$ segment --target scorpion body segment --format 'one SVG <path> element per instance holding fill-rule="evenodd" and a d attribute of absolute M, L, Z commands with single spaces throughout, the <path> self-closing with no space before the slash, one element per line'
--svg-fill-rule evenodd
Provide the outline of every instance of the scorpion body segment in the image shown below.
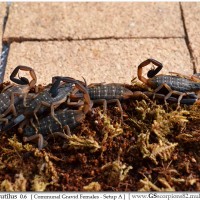
<path fill-rule="evenodd" d="M 56 132 L 60 132 L 62 131 L 62 127 L 68 126 L 71 129 L 75 128 L 85 117 L 84 113 L 82 111 L 78 110 L 71 110 L 63 109 L 65 110 L 61 110 L 54 113 L 55 117 L 59 120 L 60 124 L 56 123 L 53 117 L 51 116 L 50 115 L 43 118 L 40 118 L 40 122 L 36 129 L 37 129 L 37 132 L 43 135 L 44 137 L 50 135 L 48 134 Z M 26 137 L 28 137 L 36 134 L 36 132 L 35 128 L 32 126 L 26 126 L 24 130 L 24 134 L 22 134 Z M 60 125 L 61 123 L 61 127 Z"/>
<path fill-rule="evenodd" d="M 152 78 L 148 79 L 148 85 L 152 85 L 150 86 L 155 89 L 156 88 L 162 84 L 165 83 L 173 90 L 176 90 L 182 92 L 189 92 L 193 91 L 200 90 L 200 83 L 194 82 L 184 78 L 178 77 L 180 76 L 163 75 L 159 75 Z"/>
<path fill-rule="evenodd" d="M 45 102 L 46 103 L 51 104 L 55 102 L 58 102 L 62 100 L 64 102 L 67 98 L 67 97 L 72 89 L 72 84 L 68 83 L 61 86 L 59 86 L 58 90 L 58 94 L 54 97 L 49 91 L 49 89 L 45 90 L 34 97 L 29 103 L 23 113 L 27 116 L 27 115 L 31 115 L 37 106 L 40 105 L 41 102 Z M 37 113 L 41 114 L 42 113 L 46 110 L 47 110 L 47 107 L 41 106 Z"/>
<path fill-rule="evenodd" d="M 88 87 L 88 92 L 90 96 L 91 100 L 104 99 L 109 100 L 113 99 L 117 99 L 121 100 L 123 99 L 127 99 L 134 93 L 128 89 L 124 87 L 120 84 L 118 84 L 114 83 L 116 84 L 99 85 L 98 85 L 94 87 Z"/>
<path fill-rule="evenodd" d="M 11 94 L 14 93 L 12 94 L 16 93 L 20 94 L 21 92 L 21 94 L 25 93 L 29 91 L 26 86 L 22 85 L 24 86 L 19 86 L 15 85 L 17 86 L 11 86 L 2 93 L 0 93 L 0 113 L 2 113 L 10 106 L 11 102 Z M 13 100 L 15 105 L 19 102 L 21 98 L 19 97 L 15 97 Z"/>
<path fill-rule="evenodd" d="M 116 103 L 120 111 L 121 115 L 121 120 L 123 120 L 123 110 L 120 101 L 133 97 L 138 96 L 131 91 L 123 86 L 123 84 L 111 83 L 113 84 L 108 84 L 102 85 L 104 84 L 89 85 L 87 89 L 91 99 L 94 103 L 102 103 L 103 105 L 103 112 L 106 113 L 107 107 L 107 103 Z"/>

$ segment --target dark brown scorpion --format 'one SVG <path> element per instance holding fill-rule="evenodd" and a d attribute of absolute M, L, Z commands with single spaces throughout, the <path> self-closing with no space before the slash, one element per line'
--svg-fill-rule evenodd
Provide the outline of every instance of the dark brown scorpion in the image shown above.
<path fill-rule="evenodd" d="M 135 91 L 133 92 L 124 86 L 124 84 L 114 83 L 107 84 L 99 83 L 94 83 L 96 84 L 91 84 L 87 86 L 86 87 L 91 100 L 94 104 L 97 103 L 103 104 L 103 111 L 105 115 L 107 108 L 107 103 L 116 103 L 120 111 L 121 115 L 121 119 L 123 120 L 123 110 L 120 101 L 132 98 L 136 98 L 141 97 L 149 100 L 147 96 L 140 91 Z M 80 98 L 82 94 L 74 92 L 73 92 L 71 96 L 71 98 Z"/>
<path fill-rule="evenodd" d="M 177 102 L 179 107 L 180 103 L 188 104 L 192 104 L 194 103 L 198 100 L 198 96 L 196 95 L 200 90 L 200 83 L 199 74 L 194 74 L 192 77 L 181 75 L 178 73 L 171 73 L 176 75 L 155 75 L 162 69 L 163 65 L 161 63 L 153 59 L 148 59 L 144 61 L 138 66 L 138 79 L 153 89 L 154 89 L 153 96 L 158 95 L 158 91 L 160 91 L 163 87 L 167 89 L 169 93 L 163 98 L 166 104 L 166 100 L 170 98 L 173 94 L 179 96 Z M 157 67 L 158 68 L 149 70 L 148 75 L 149 79 L 145 78 L 142 74 L 142 68 L 146 66 L 151 63 L 152 63 L 157 66 Z M 187 99 L 182 98 L 186 96 L 191 97 Z M 149 95 L 148 91 L 144 94 Z"/>
<path fill-rule="evenodd" d="M 69 130 L 75 127 L 81 122 L 82 122 L 85 117 L 85 116 L 91 108 L 92 107 L 92 103 L 90 101 L 90 97 L 85 87 L 78 81 L 74 81 L 74 82 L 76 86 L 83 94 L 84 100 L 84 104 L 83 109 L 79 110 L 68 110 L 68 108 L 61 110 L 55 111 L 54 116 L 50 115 L 49 115 L 45 117 L 41 117 L 40 120 L 39 124 L 36 126 L 26 126 L 24 130 L 23 131 L 24 139 L 23 137 L 24 142 L 26 142 L 34 140 L 38 140 L 38 148 L 41 149 L 43 148 L 44 140 L 44 136 L 45 138 L 49 136 L 59 136 L 64 138 L 67 139 L 67 135 L 72 135 L 71 134 Z M 59 121 L 55 121 L 55 118 L 59 119 L 57 120 Z M 66 136 L 65 132 L 68 132 Z M 67 81 L 67 79 L 64 80 Z"/>
<path fill-rule="evenodd" d="M 72 85 L 74 84 L 69 81 L 74 82 L 74 78 L 69 78 L 67 79 L 68 83 L 65 83 L 60 85 L 61 79 L 60 81 L 60 77 L 54 77 L 52 86 L 50 88 L 48 87 L 44 89 L 45 90 L 37 94 L 31 99 L 28 102 L 26 106 L 22 109 L 20 109 L 21 111 L 20 115 L 14 119 L 7 125 L 2 130 L 6 131 L 21 123 L 18 129 L 19 132 L 23 132 L 23 128 L 30 118 L 32 122 L 33 117 L 36 119 L 38 124 L 39 124 L 38 116 L 36 115 L 40 115 L 47 111 L 49 107 L 50 108 L 50 112 L 53 117 L 54 115 L 54 109 L 58 107 L 61 104 L 66 101 L 72 89 Z M 57 122 L 58 121 L 55 116 L 54 118 Z"/>
<path fill-rule="evenodd" d="M 12 112 L 14 116 L 17 116 L 17 113 L 15 107 L 20 101 L 21 100 L 23 99 L 23 104 L 26 104 L 26 98 L 28 93 L 31 89 L 31 88 L 35 87 L 35 86 L 37 79 L 34 71 L 32 68 L 25 66 L 20 66 L 22 65 L 18 66 L 17 66 L 12 73 L 11 72 L 10 79 L 14 82 L 18 84 L 18 85 L 13 84 L 8 86 L 4 88 L 0 95 L 0 121 L 3 121 L 8 122 L 8 119 L 4 117 L 11 112 Z M 32 79 L 29 83 L 29 80 L 28 79 L 24 77 L 20 77 L 19 79 L 15 78 L 19 70 L 28 71 L 29 71 L 32 78 Z"/>

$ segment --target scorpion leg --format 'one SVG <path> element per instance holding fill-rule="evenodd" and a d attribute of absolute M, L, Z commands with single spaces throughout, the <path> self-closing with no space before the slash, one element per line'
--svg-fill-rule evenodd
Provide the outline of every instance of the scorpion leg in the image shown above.
<path fill-rule="evenodd" d="M 154 91 L 153 100 L 155 98 L 155 94 L 159 91 L 164 87 L 169 91 L 169 92 L 164 99 L 166 106 L 167 104 L 166 100 L 171 96 L 174 91 L 165 83 L 164 83 L 162 84 L 155 89 Z"/>
<path fill-rule="evenodd" d="M 85 114 L 89 112 L 87 111 L 90 111 L 93 105 L 93 103 L 90 99 L 90 97 L 87 90 L 82 84 L 77 81 L 76 80 L 75 84 L 78 89 L 82 92 L 83 92 L 84 102 L 83 113 Z"/>
<path fill-rule="evenodd" d="M 26 142 L 32 141 L 34 140 L 38 140 L 38 149 L 40 150 L 45 146 L 47 146 L 43 144 L 47 143 L 42 134 L 37 134 L 27 137 L 23 137 L 23 141 Z M 65 133 L 59 132 L 53 132 L 55 133 L 52 133 L 48 136 L 47 140 L 52 137 L 61 137 L 65 139 L 68 139 L 68 137 Z"/>
<path fill-rule="evenodd" d="M 27 137 L 23 137 L 23 141 L 26 142 L 28 142 L 34 140 L 38 140 L 38 149 L 41 150 L 44 146 L 44 139 L 42 134 L 37 134 Z"/>
<path fill-rule="evenodd" d="M 167 99 L 173 95 L 171 94 L 175 94 L 179 96 L 177 104 L 178 106 L 176 107 L 180 107 L 180 102 L 184 95 L 185 97 L 186 93 L 180 92 L 179 91 L 171 90 L 165 97 L 164 99 L 165 103 Z"/>
<path fill-rule="evenodd" d="M 34 114 L 34 116 L 38 124 L 39 124 L 39 121 L 36 113 L 37 113 L 42 106 L 50 107 L 51 111 L 51 115 L 56 122 L 61 126 L 61 124 L 59 120 L 55 117 L 54 109 L 58 107 L 59 105 L 65 101 L 66 100 L 62 101 L 61 101 L 50 104 L 46 102 L 42 101 L 37 105 L 33 112 Z"/>
<path fill-rule="evenodd" d="M 38 134 L 38 130 L 36 126 L 33 121 L 33 118 L 30 119 L 31 126 L 35 129 L 35 133 Z"/>
<path fill-rule="evenodd" d="M 21 133 L 23 133 L 23 127 L 28 123 L 28 119 L 25 119 L 25 120 L 21 122 L 18 128 L 18 132 Z"/>
<path fill-rule="evenodd" d="M 180 108 L 180 104 L 184 102 L 184 101 L 189 104 L 191 102 L 195 102 L 197 100 L 197 96 L 193 93 L 192 92 L 190 93 L 186 93 L 173 90 L 172 90 L 165 96 L 164 100 L 165 98 L 165 101 L 170 98 L 172 94 L 175 94 L 179 96 L 177 102 L 177 109 Z M 184 96 L 189 96 L 194 98 L 187 101 L 187 100 L 186 98 L 183 102 L 182 100 Z"/>
<path fill-rule="evenodd" d="M 71 132 L 69 126 L 67 125 L 63 127 L 65 132 L 66 132 L 68 136 L 71 136 Z"/>
<path fill-rule="evenodd" d="M 186 98 L 184 99 L 183 97 L 180 101 L 180 104 L 185 104 L 190 105 L 195 103 L 196 101 L 197 103 L 197 98 L 193 98 L 194 97 L 192 96 L 191 96 L 192 98 L 186 99 Z M 165 95 L 163 94 L 157 93 L 156 92 L 155 97 L 159 99 L 164 99 L 165 97 Z M 174 97 L 169 97 L 167 100 L 171 102 L 177 103 L 178 101 L 178 99 Z M 154 94 L 153 92 L 146 91 L 144 92 L 145 94 L 146 95 L 150 97 L 154 95 Z"/>
<path fill-rule="evenodd" d="M 111 99 L 113 100 L 108 100 L 107 103 L 117 103 L 117 105 L 120 111 L 121 115 L 121 119 L 123 122 L 123 110 L 120 102 L 119 99 Z"/>
<path fill-rule="evenodd" d="M 110 103 L 117 103 L 117 105 L 120 111 L 121 115 L 121 119 L 123 122 L 123 110 L 120 102 L 119 99 L 115 99 L 107 100 L 107 101 L 104 99 L 98 99 L 96 100 L 92 100 L 94 104 L 98 104 L 96 103 L 101 104 L 103 104 L 103 114 L 105 115 L 107 112 L 107 104 Z"/>
<path fill-rule="evenodd" d="M 136 98 L 141 97 L 148 101 L 149 102 L 154 103 L 150 100 L 152 99 L 149 99 L 148 94 L 147 96 L 145 92 L 138 91 L 134 91 L 130 97 L 135 99 Z"/>
<path fill-rule="evenodd" d="M 3 93 L 8 89 L 12 87 L 13 87 L 14 84 L 9 84 L 8 86 L 4 87 L 2 91 L 0 92 Z"/>
<path fill-rule="evenodd" d="M 98 100 L 93 100 L 91 101 L 95 104 L 103 104 L 103 114 L 105 115 L 107 111 L 107 101 L 104 99 L 96 99 Z"/>

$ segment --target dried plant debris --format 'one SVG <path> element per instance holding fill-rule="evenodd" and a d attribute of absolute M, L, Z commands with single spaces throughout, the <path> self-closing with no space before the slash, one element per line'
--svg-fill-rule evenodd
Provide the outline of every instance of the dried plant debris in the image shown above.
<path fill-rule="evenodd" d="M 159 138 L 157 143 L 149 143 L 149 139 L 150 133 L 142 133 L 138 136 L 137 145 L 141 152 L 143 156 L 143 158 L 147 158 L 146 157 L 153 161 L 157 166 L 158 163 L 157 158 L 158 156 L 161 160 L 166 161 L 170 159 L 173 152 L 175 148 L 178 144 L 179 143 L 171 143 L 166 140 L 164 140 L 164 141 L 160 139 Z"/>
<path fill-rule="evenodd" d="M 176 104 L 163 105 L 163 101 L 156 101 L 141 97 L 138 100 L 134 99 L 127 100 L 121 103 L 123 111 L 123 122 L 121 119 L 120 113 L 114 104 L 108 104 L 107 114 L 103 114 L 102 107 L 95 107 L 92 113 L 88 114 L 83 122 L 75 129 L 71 131 L 72 135 L 67 137 L 64 146 L 61 138 L 49 139 L 47 146 L 39 152 L 36 143 L 26 143 L 22 142 L 23 136 L 13 130 L 7 133 L 1 132 L 0 149 L 0 190 L 3 191 L 200 191 L 200 107 L 197 103 L 191 106 L 182 106 L 178 110 Z M 149 88 L 133 80 L 132 85 L 126 85 L 126 87 L 133 91 L 143 91 Z M 1 91 L 8 83 L 0 85 Z M 45 87 L 40 86 L 40 90 Z"/>
<path fill-rule="evenodd" d="M 119 184 L 119 182 L 124 180 L 126 177 L 130 169 L 131 171 L 132 167 L 133 166 L 127 166 L 118 160 L 117 160 L 113 162 L 110 162 L 101 167 L 101 169 L 104 177 L 105 175 L 106 179 L 106 182 L 109 184 L 114 186 Z"/>
<path fill-rule="evenodd" d="M 98 144 L 99 143 L 95 141 L 93 137 L 89 137 L 87 138 L 83 136 L 79 136 L 73 135 L 72 136 L 68 136 L 69 143 L 64 147 L 68 147 L 72 149 L 89 149 L 90 152 L 94 152 L 101 148 L 102 147 Z"/>
<path fill-rule="evenodd" d="M 22 191 L 22 192 L 26 191 L 26 185 L 27 181 L 24 177 L 21 171 L 20 174 L 16 174 L 15 177 L 15 182 L 13 183 L 6 179 L 1 183 L 1 191 L 6 191 L 13 192 Z"/>
<path fill-rule="evenodd" d="M 101 189 L 101 185 L 97 182 L 92 182 L 88 185 L 83 187 L 83 191 L 100 191 Z"/>
<path fill-rule="evenodd" d="M 146 177 L 144 179 L 140 180 L 140 182 L 142 185 L 142 187 L 138 190 L 141 191 L 150 191 L 152 190 L 161 192 L 170 191 L 172 192 L 176 190 L 175 189 L 169 185 L 169 184 L 165 178 L 160 178 L 160 177 L 157 179 L 158 181 L 161 185 L 160 187 L 157 186 L 150 180 Z"/>

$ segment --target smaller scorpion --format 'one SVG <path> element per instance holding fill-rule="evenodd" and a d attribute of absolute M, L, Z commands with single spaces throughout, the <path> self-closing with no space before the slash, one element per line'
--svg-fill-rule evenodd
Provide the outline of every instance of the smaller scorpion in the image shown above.
<path fill-rule="evenodd" d="M 34 88 L 37 80 L 34 70 L 32 68 L 25 66 L 20 66 L 22 65 L 18 66 L 17 66 L 12 73 L 11 72 L 10 79 L 14 82 L 18 84 L 18 85 L 11 84 L 4 88 L 0 95 L 0 113 L 1 113 L 0 117 L 0 121 L 4 121 L 4 122 L 8 123 L 8 119 L 4 117 L 9 113 L 12 112 L 14 116 L 17 116 L 17 113 L 15 107 L 20 101 L 21 100 L 23 99 L 23 103 L 26 104 L 26 98 L 29 91 L 33 88 Z M 20 79 L 15 78 L 19 70 L 28 71 L 29 71 L 32 78 L 33 79 L 29 82 L 27 78 L 23 77 L 18 78 Z"/>
<path fill-rule="evenodd" d="M 85 87 L 78 81 L 74 81 L 75 84 L 78 89 L 82 92 L 83 92 L 84 101 L 84 105 L 82 109 L 80 110 L 68 110 L 68 108 L 61 110 L 55 111 L 54 116 L 50 115 L 43 117 L 40 118 L 38 126 L 26 126 L 23 132 L 24 137 L 23 138 L 24 142 L 26 142 L 34 140 L 38 140 L 38 149 L 42 149 L 44 145 L 44 137 L 51 136 L 59 136 L 65 139 L 67 139 L 67 135 L 71 135 L 70 129 L 74 128 L 80 123 L 83 121 L 87 113 L 91 110 L 92 104 L 90 101 L 90 97 Z M 55 121 L 55 117 L 58 119 L 59 123 Z M 64 134 L 66 130 L 67 134 Z M 67 81 L 66 78 L 65 81 Z"/>
<path fill-rule="evenodd" d="M 105 115 L 107 108 L 107 103 L 116 103 L 120 111 L 121 115 L 121 119 L 123 122 L 123 110 L 120 101 L 132 98 L 135 98 L 142 97 L 149 100 L 147 96 L 140 91 L 135 91 L 133 92 L 125 87 L 124 86 L 123 84 L 115 83 L 106 84 L 100 83 L 94 83 L 96 84 L 91 84 L 87 86 L 86 87 L 90 97 L 91 101 L 95 104 L 99 103 L 103 104 L 103 111 Z M 72 92 L 71 98 L 80 98 L 82 94 L 74 92 Z"/>
<path fill-rule="evenodd" d="M 200 90 L 200 83 L 199 74 L 194 74 L 194 75 L 190 77 L 181 75 L 177 73 L 171 73 L 177 75 L 155 75 L 162 69 L 163 65 L 161 63 L 153 59 L 148 59 L 144 61 L 138 66 L 138 79 L 153 89 L 154 89 L 154 95 L 164 87 L 168 90 L 168 94 L 164 97 L 165 104 L 168 98 L 173 94 L 178 95 L 178 108 L 182 102 L 187 103 L 187 99 L 185 99 L 181 102 L 181 99 L 185 96 L 189 95 L 193 98 L 191 100 L 188 99 L 189 105 L 192 101 L 194 102 L 198 101 L 198 96 L 194 93 L 198 93 Z M 152 63 L 158 67 L 156 69 L 152 69 L 148 72 L 147 76 L 148 74 L 149 79 L 145 78 L 142 74 L 142 68 L 146 66 L 151 63 Z"/>

